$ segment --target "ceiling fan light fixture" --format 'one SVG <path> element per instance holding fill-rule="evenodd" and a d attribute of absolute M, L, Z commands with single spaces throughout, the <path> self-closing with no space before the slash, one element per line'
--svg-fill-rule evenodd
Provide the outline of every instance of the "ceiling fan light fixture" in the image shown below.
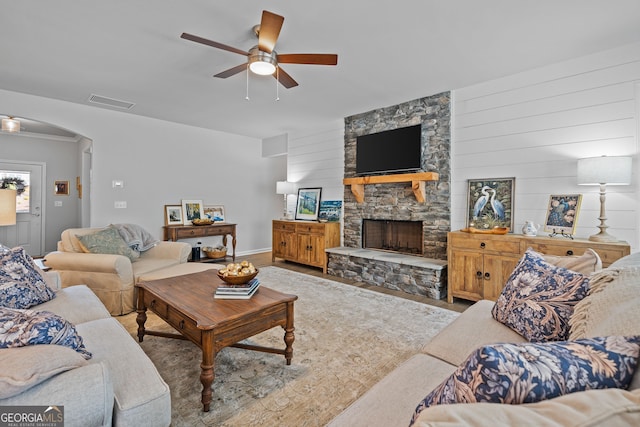
<path fill-rule="evenodd" d="M 249 51 L 249 69 L 254 73 L 260 75 L 272 75 L 276 70 L 277 64 L 275 50 L 270 53 L 260 51 L 256 46 Z"/>
<path fill-rule="evenodd" d="M 2 126 L 1 124 L 2 131 L 14 133 L 20 132 L 20 122 L 12 117 L 2 118 Z"/>

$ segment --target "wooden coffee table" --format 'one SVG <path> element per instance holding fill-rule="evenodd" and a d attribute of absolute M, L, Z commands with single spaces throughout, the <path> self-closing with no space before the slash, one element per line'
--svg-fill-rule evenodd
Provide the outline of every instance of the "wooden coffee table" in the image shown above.
<path fill-rule="evenodd" d="M 286 294 L 261 286 L 250 300 L 214 299 L 213 295 L 217 286 L 223 283 L 214 270 L 208 270 L 202 272 L 139 283 L 137 308 L 138 338 L 141 343 L 145 335 L 153 335 L 171 338 L 187 339 L 195 343 L 202 351 L 202 358 L 200 379 L 203 386 L 201 399 L 204 411 L 208 413 L 212 395 L 211 385 L 214 379 L 214 363 L 216 355 L 222 348 L 230 346 L 246 349 L 284 355 L 287 365 L 290 365 L 293 355 L 292 345 L 294 341 L 294 301 L 299 297 Z M 279 349 L 239 343 L 240 341 L 277 326 L 281 326 L 285 329 L 284 337 L 285 349 Z M 145 330 L 148 308 L 177 330 L 180 334 Z"/>

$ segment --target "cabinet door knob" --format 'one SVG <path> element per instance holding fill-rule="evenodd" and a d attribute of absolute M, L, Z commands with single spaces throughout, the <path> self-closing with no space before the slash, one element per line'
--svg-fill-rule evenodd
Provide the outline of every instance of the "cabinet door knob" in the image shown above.
<path fill-rule="evenodd" d="M 486 280 L 490 280 L 490 273 L 486 272 L 484 275 L 484 279 Z"/>
<path fill-rule="evenodd" d="M 570 256 L 574 254 L 575 253 L 571 250 L 567 250 L 566 253 L 569 257 Z"/>
<path fill-rule="evenodd" d="M 478 278 L 482 278 L 482 273 L 481 271 L 477 271 L 476 273 L 476 277 Z"/>
<path fill-rule="evenodd" d="M 486 243 L 485 242 L 481 242 L 480 245 L 480 246 L 483 250 L 486 246 Z"/>

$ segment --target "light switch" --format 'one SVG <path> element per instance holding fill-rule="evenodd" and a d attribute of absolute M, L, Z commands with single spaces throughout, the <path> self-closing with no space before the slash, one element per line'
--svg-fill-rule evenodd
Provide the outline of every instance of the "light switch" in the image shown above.
<path fill-rule="evenodd" d="M 61 201 L 54 201 L 54 206 L 57 207 L 61 207 L 63 204 L 63 202 Z"/>
<path fill-rule="evenodd" d="M 123 208 L 127 208 L 127 202 L 125 201 L 115 201 L 114 204 L 114 208 L 118 208 L 122 209 Z"/>
<path fill-rule="evenodd" d="M 124 181 L 122 180 L 113 180 L 112 183 L 112 187 L 116 189 L 123 189 L 124 187 Z"/>

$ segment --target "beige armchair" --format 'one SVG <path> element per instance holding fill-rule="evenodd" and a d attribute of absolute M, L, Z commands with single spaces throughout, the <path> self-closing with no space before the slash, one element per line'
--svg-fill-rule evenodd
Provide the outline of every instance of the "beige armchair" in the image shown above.
<path fill-rule="evenodd" d="M 44 263 L 59 273 L 63 288 L 84 283 L 97 295 L 112 315 L 123 315 L 135 310 L 135 284 L 140 276 L 161 269 L 186 262 L 191 251 L 190 245 L 183 242 L 173 242 L 161 241 L 154 247 L 141 253 L 140 257 L 132 261 L 126 256 L 121 255 L 86 253 L 76 236 L 94 233 L 101 228 L 66 229 L 62 234 L 56 251 L 46 255 Z"/>

